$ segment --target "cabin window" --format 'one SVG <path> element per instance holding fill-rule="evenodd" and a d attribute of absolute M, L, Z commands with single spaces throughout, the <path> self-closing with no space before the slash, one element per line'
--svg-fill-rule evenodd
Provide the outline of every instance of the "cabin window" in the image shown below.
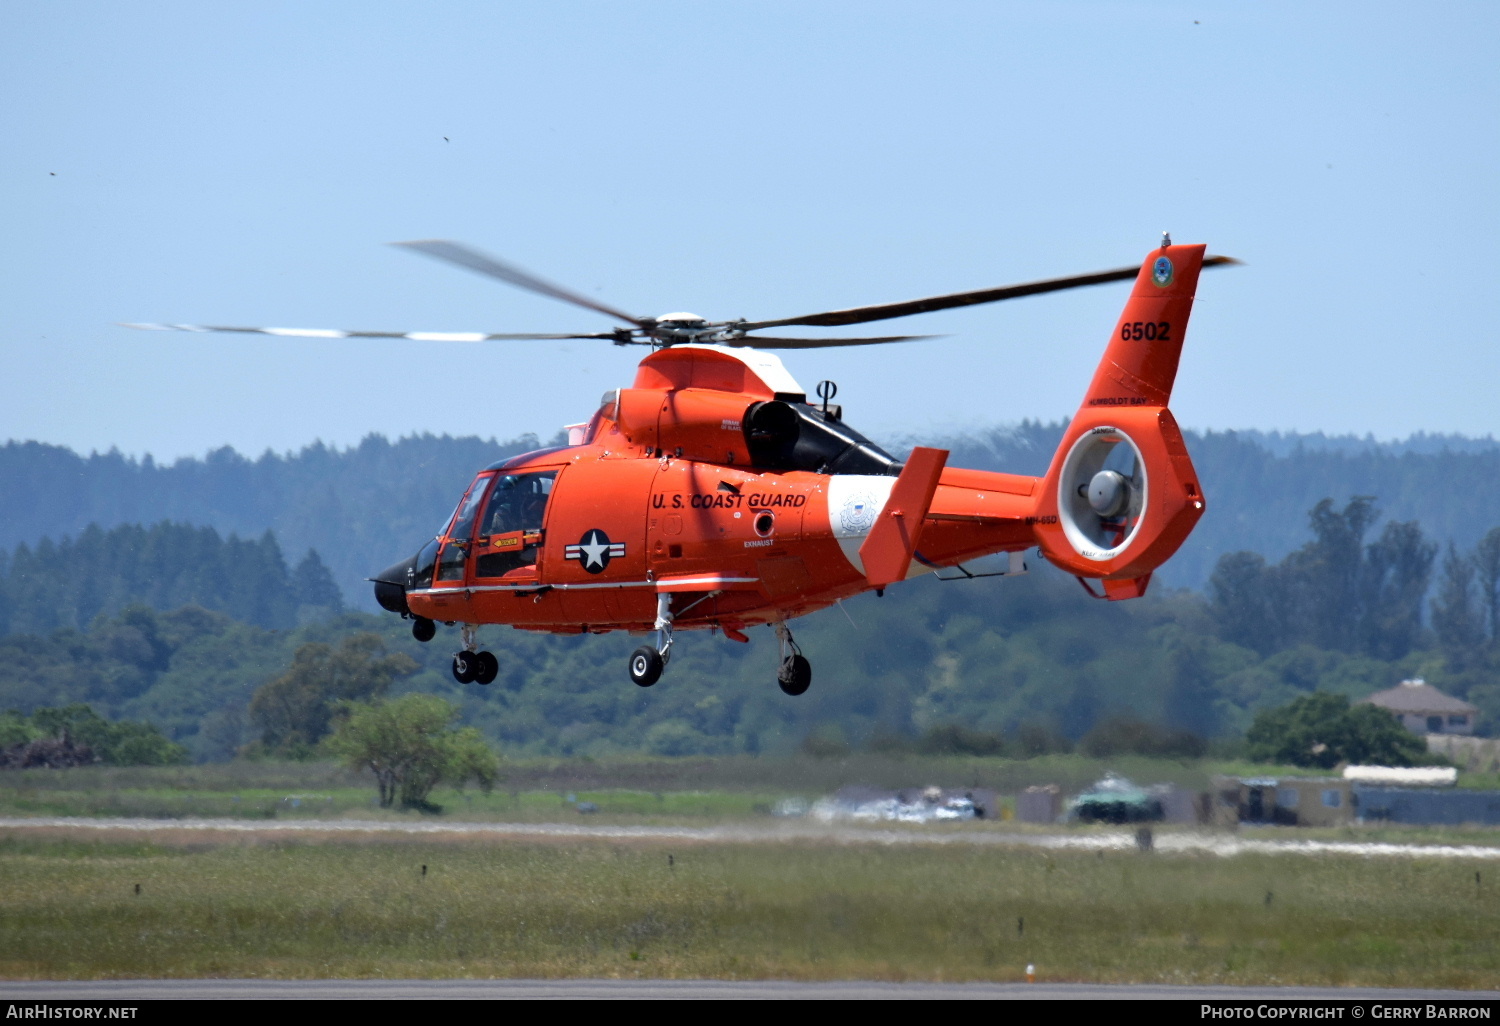
<path fill-rule="evenodd" d="M 1277 789 L 1277 803 L 1279 807 L 1287 809 L 1297 809 L 1300 801 L 1300 791 L 1295 787 L 1282 786 Z"/>
<path fill-rule="evenodd" d="M 1468 721 L 1467 715 L 1449 715 L 1448 720 L 1449 726 L 1463 726 L 1467 725 Z"/>
<path fill-rule="evenodd" d="M 1341 792 L 1336 789 L 1326 789 L 1322 791 L 1322 803 L 1325 807 L 1332 808 L 1340 808 L 1342 804 Z"/>

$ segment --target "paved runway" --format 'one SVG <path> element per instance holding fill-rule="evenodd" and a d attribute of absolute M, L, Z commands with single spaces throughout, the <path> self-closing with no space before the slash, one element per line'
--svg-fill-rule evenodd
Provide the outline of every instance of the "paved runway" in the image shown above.
<path fill-rule="evenodd" d="M 820 982 L 677 980 L 583 980 L 336 980 L 314 981 L 238 980 L 0 981 L 0 1001 L 55 1000 L 268 999 L 327 1000 L 542 999 L 745 999 L 902 1000 L 906 999 L 1049 1000 L 1322 1001 L 1450 1001 L 1487 1006 L 1500 997 L 1500 991 L 1480 992 L 1359 988 L 1301 988 L 1082 984 L 898 983 L 867 981 Z"/>
<path fill-rule="evenodd" d="M 444 821 L 304 820 L 160 819 L 64 817 L 0 817 L 0 829 L 62 829 L 108 832 L 189 832 L 235 836 L 367 836 L 384 833 L 441 837 L 692 841 L 710 843 L 757 843 L 799 841 L 876 844 L 970 844 L 1051 849 L 1128 850 L 1136 847 L 1135 833 L 1041 834 L 990 828 L 933 829 L 927 826 L 883 827 L 818 822 L 806 819 L 704 826 L 625 826 L 578 823 L 525 823 Z M 1154 836 L 1156 851 L 1211 854 L 1228 857 L 1243 854 L 1324 855 L 1489 860 L 1500 860 L 1500 846 L 1374 843 L 1277 839 L 1219 833 L 1165 831 Z"/>

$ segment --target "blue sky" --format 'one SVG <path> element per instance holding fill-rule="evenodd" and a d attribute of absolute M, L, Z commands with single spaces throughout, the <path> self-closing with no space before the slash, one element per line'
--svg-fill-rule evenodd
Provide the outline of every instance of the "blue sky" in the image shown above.
<path fill-rule="evenodd" d="M 406 330 L 560 331 L 608 329 L 609 321 L 383 245 L 429 236 L 460 239 L 633 312 L 769 318 L 1137 263 L 1165 229 L 1247 263 L 1205 275 L 1173 406 L 1187 427 L 1375 433 L 1496 432 L 1500 297 L 1500 5 L 1370 3 L 366 3 L 9 3 L 0 8 L 0 436 L 174 458 L 229 444 L 249 453 L 423 431 L 509 437 L 586 418 L 605 389 L 629 383 L 640 351 L 587 343 L 337 342 L 126 332 L 115 320 Z M 1067 415 L 1075 407 L 1126 294 L 1113 286 L 883 323 L 877 330 L 945 333 L 943 341 L 783 355 L 804 386 L 832 377 L 851 422 L 880 437 Z"/>

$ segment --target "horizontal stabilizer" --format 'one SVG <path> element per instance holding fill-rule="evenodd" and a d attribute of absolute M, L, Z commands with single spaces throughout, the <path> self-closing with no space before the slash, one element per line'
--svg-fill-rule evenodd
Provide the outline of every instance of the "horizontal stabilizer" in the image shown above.
<path fill-rule="evenodd" d="M 891 491 L 889 498 L 858 552 L 871 587 L 881 588 L 905 579 L 912 559 L 919 543 L 924 521 L 930 507 L 948 456 L 947 450 L 916 446 Z"/>

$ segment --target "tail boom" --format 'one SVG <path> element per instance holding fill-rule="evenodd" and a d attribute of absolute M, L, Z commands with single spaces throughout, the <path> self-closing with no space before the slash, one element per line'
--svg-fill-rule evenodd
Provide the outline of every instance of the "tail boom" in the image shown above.
<path fill-rule="evenodd" d="M 861 550 L 873 587 L 908 576 L 990 554 L 1038 547 L 1049 562 L 1079 577 L 1091 594 L 1114 601 L 1142 596 L 1152 573 L 1179 549 L 1205 511 L 1205 501 L 1179 428 L 1168 406 L 1200 270 L 1205 264 L 1204 245 L 1164 246 L 1145 259 L 1129 299 L 1077 413 L 1070 422 L 1046 475 L 1040 478 L 945 466 L 937 453 L 928 449 L 896 486 L 910 492 Z M 1233 262 L 1216 256 L 1209 264 Z M 1101 582 L 1097 592 L 1086 579 Z M 910 520 L 922 510 L 920 524 Z"/>

